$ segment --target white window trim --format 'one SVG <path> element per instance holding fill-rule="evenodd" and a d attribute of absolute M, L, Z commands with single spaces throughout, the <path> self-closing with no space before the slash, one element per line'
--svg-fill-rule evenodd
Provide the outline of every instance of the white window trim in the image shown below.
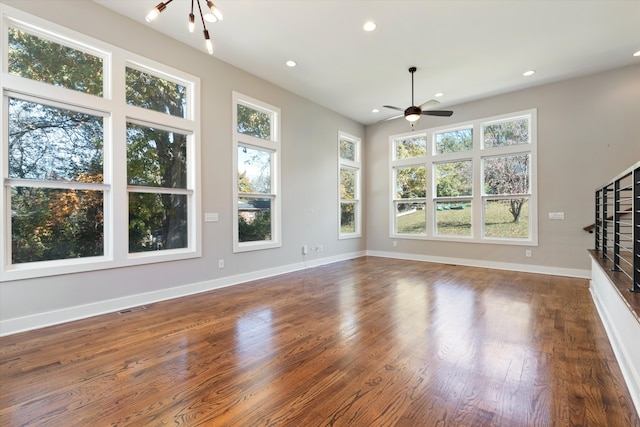
<path fill-rule="evenodd" d="M 362 238 L 362 177 L 361 154 L 361 139 L 345 132 L 339 131 L 337 144 L 338 148 L 338 235 L 339 240 L 345 239 Z M 341 171 L 342 167 L 351 169 L 356 172 L 356 182 L 354 200 L 344 200 L 340 198 L 341 193 L 340 189 L 341 183 Z M 343 233 L 341 229 L 341 204 L 344 202 L 354 203 L 355 207 L 355 219 L 356 227 L 354 233 Z M 355 160 L 353 161 L 340 157 L 340 140 L 347 140 L 353 143 L 355 147 L 354 153 Z"/>
<path fill-rule="evenodd" d="M 502 244 L 524 246 L 538 246 L 537 183 L 537 109 L 530 109 L 451 125 L 389 136 L 389 187 L 390 193 L 389 222 L 390 238 L 397 239 L 429 240 L 474 243 Z M 484 237 L 484 204 L 487 199 L 514 198 L 509 196 L 483 195 L 482 159 L 486 158 L 529 153 L 531 174 L 530 178 L 529 211 L 529 239 Z M 473 196 L 459 198 L 472 200 L 472 236 L 445 236 L 436 234 L 435 211 L 435 203 L 444 199 L 436 197 L 435 164 L 461 160 L 473 160 Z M 427 191 L 426 199 L 408 199 L 408 201 L 426 202 L 426 232 L 419 234 L 405 234 L 396 232 L 395 204 L 404 200 L 395 199 L 395 168 L 426 165 Z M 524 144 L 484 149 L 482 138 L 482 125 L 523 118 L 529 118 L 529 144 Z M 436 154 L 434 143 L 436 133 L 458 130 L 473 127 L 473 149 L 467 152 Z M 406 159 L 395 160 L 395 139 L 427 135 L 427 155 Z"/>
<path fill-rule="evenodd" d="M 389 175 L 390 179 L 389 192 L 390 204 L 389 221 L 390 237 L 400 239 L 417 239 L 421 240 L 427 238 L 427 233 L 404 234 L 400 233 L 396 233 L 396 205 L 400 203 L 409 203 L 413 202 L 426 204 L 428 198 L 396 199 L 396 169 L 408 167 L 421 167 L 426 165 L 427 161 L 427 155 L 409 158 L 395 159 L 396 152 L 395 139 L 414 138 L 421 136 L 427 136 L 427 131 L 422 131 L 416 132 L 412 131 L 405 133 L 390 136 L 389 142 Z M 426 220 L 427 228 L 429 223 L 428 217 Z M 429 145 L 427 140 L 427 150 Z M 430 193 L 427 192 L 427 198 Z"/>
<path fill-rule="evenodd" d="M 280 167 L 281 146 L 280 135 L 280 118 L 281 112 L 279 108 L 273 106 L 235 91 L 232 91 L 232 137 L 233 141 L 232 154 L 233 174 L 232 178 L 233 234 L 233 252 L 236 253 L 267 249 L 278 248 L 282 246 L 281 215 L 281 190 Z M 252 147 L 266 151 L 271 152 L 271 193 L 265 194 L 241 194 L 238 190 L 238 148 L 243 146 Z M 238 199 L 243 196 L 266 198 L 271 198 L 271 222 L 272 232 L 270 241 L 239 242 L 238 219 Z M 270 114 L 272 118 L 270 141 L 237 132 L 237 104 L 240 104 Z"/>
<path fill-rule="evenodd" d="M 6 107 L 8 96 L 18 93 L 18 97 L 74 110 L 85 109 L 104 118 L 104 182 L 98 186 L 104 191 L 104 255 L 94 257 L 11 264 L 11 231 L 8 189 L 11 182 L 8 177 L 8 160 L 4 154 L 0 167 L 0 177 L 2 181 L 2 208 L 0 212 L 0 261 L 0 282 L 130 266 L 201 257 L 201 248 L 200 141 L 200 114 L 199 110 L 200 84 L 199 78 L 34 16 L 0 3 L 0 28 L 2 52 L 8 52 L 7 26 L 12 26 L 47 39 L 87 52 L 103 59 L 103 97 L 97 97 L 72 90 L 22 78 L 8 73 L 7 55 L 3 54 L 1 59 L 2 101 L 0 108 L 3 154 L 8 151 L 8 124 Z M 187 158 L 192 160 L 188 169 L 187 192 L 190 199 L 188 218 L 188 248 L 138 253 L 128 253 L 128 210 L 125 127 L 128 120 L 160 126 L 187 134 Z M 130 66 L 179 83 L 188 88 L 187 118 L 171 117 L 165 114 L 127 105 L 125 93 L 125 66 Z"/>

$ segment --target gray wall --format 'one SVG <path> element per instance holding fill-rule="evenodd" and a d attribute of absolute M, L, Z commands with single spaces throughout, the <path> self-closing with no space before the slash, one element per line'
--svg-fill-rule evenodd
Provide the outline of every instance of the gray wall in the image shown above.
<path fill-rule="evenodd" d="M 389 232 L 389 148 L 389 135 L 410 132 L 408 124 L 402 120 L 381 123 L 367 127 L 366 136 L 367 194 L 367 249 L 397 256 L 418 255 L 422 257 L 440 257 L 452 259 L 467 259 L 498 264 L 508 268 L 508 264 L 516 264 L 528 271 L 581 270 L 588 272 L 591 263 L 586 250 L 594 247 L 593 236 L 581 229 L 594 222 L 594 190 L 640 160 L 640 64 L 611 71 L 501 95 L 452 107 L 455 113 L 452 118 L 422 118 L 416 129 L 435 127 L 535 108 L 537 109 L 538 135 L 538 207 L 539 245 L 535 247 L 408 240 L 395 239 L 398 247 L 393 247 Z M 548 220 L 548 212 L 565 212 L 565 220 Z M 532 258 L 525 257 L 525 249 L 532 249 Z"/>
<path fill-rule="evenodd" d="M 220 219 L 218 223 L 203 223 L 203 257 L 199 259 L 0 283 L 0 321 L 140 294 L 242 274 L 328 258 L 336 258 L 363 251 L 365 239 L 338 240 L 337 139 L 339 130 L 364 139 L 364 126 L 273 85 L 204 53 L 190 48 L 155 31 L 112 12 L 88 0 L 54 1 L 2 0 L 8 5 L 192 74 L 201 78 L 202 156 L 202 212 L 218 212 Z M 282 248 L 232 254 L 232 186 L 235 182 L 232 172 L 232 115 L 232 90 L 237 91 L 280 108 L 282 120 Z M 324 246 L 322 253 L 312 251 L 304 260 L 300 249 L 303 244 Z M 225 259 L 225 269 L 218 269 L 218 259 Z"/>

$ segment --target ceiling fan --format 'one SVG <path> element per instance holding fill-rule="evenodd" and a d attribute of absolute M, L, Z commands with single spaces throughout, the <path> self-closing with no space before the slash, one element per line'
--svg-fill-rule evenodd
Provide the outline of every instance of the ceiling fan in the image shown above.
<path fill-rule="evenodd" d="M 442 110 L 423 110 L 423 108 L 439 104 L 439 101 L 433 99 L 425 102 L 417 107 L 414 103 L 414 74 L 418 68 L 410 66 L 409 71 L 411 74 L 412 87 L 411 96 L 411 105 L 405 109 L 393 106 L 385 105 L 383 107 L 400 111 L 404 111 L 402 115 L 398 115 L 382 120 L 383 121 L 392 120 L 396 118 L 404 116 L 409 122 L 415 122 L 423 115 L 441 116 L 448 117 L 452 115 L 454 111 Z"/>

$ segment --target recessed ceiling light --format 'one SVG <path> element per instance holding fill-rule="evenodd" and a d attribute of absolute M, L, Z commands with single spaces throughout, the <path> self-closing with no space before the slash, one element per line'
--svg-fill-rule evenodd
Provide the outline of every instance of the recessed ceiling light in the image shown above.
<path fill-rule="evenodd" d="M 372 21 L 368 21 L 363 25 L 363 29 L 368 32 L 373 31 L 377 28 L 377 25 Z"/>
<path fill-rule="evenodd" d="M 286 60 L 286 65 L 289 67 L 295 67 L 297 65 L 296 61 L 292 60 L 288 60 L 287 62 Z"/>
<path fill-rule="evenodd" d="M 535 74 L 535 70 L 528 70 L 523 73 L 523 77 L 524 76 L 526 77 L 531 76 Z"/>
<path fill-rule="evenodd" d="M 636 51 L 633 55 L 635 57 L 640 57 L 640 50 Z"/>
<path fill-rule="evenodd" d="M 445 94 L 442 92 L 437 92 L 439 93 L 435 93 L 434 96 L 437 97 L 441 97 Z"/>
<path fill-rule="evenodd" d="M 373 109 L 372 110 L 373 113 L 378 113 L 380 110 L 376 108 L 375 108 Z"/>

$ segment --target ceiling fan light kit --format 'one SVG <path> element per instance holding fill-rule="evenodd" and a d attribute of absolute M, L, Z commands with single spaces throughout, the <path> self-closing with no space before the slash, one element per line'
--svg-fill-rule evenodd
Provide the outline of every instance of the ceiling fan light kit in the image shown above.
<path fill-rule="evenodd" d="M 411 122 L 414 122 L 418 120 L 421 116 L 422 112 L 420 107 L 415 106 L 411 106 L 406 109 L 404 113 L 405 119 Z"/>
<path fill-rule="evenodd" d="M 445 110 L 422 110 L 422 107 L 439 104 L 439 101 L 433 99 L 425 102 L 418 106 L 415 105 L 414 98 L 414 73 L 418 70 L 415 66 L 408 69 L 411 74 L 411 105 L 404 110 L 398 107 L 385 105 L 383 107 L 400 111 L 403 111 L 403 115 L 407 121 L 411 122 L 412 126 L 422 115 L 428 115 L 446 117 L 450 117 L 453 113 L 453 111 Z M 403 116 L 401 115 L 397 115 L 381 121 L 391 120 Z"/>

